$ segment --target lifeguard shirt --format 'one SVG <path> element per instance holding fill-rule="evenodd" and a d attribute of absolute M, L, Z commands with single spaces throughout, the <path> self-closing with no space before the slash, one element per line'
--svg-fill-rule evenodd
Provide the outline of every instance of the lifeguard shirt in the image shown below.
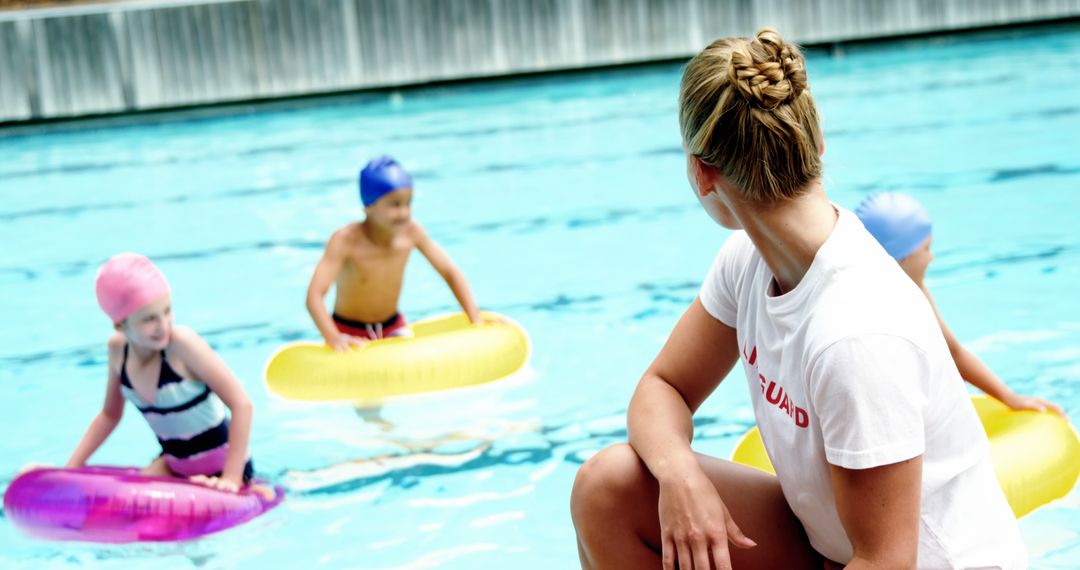
<path fill-rule="evenodd" d="M 777 295 L 774 276 L 744 231 L 735 231 L 721 248 L 699 293 L 703 306 L 716 319 L 735 329 L 757 424 L 789 505 L 802 523 L 815 550 L 836 562 L 847 563 L 853 556 L 852 546 L 838 516 L 828 464 L 850 469 L 866 469 L 923 456 L 918 568 L 1026 568 L 1026 553 L 1016 521 L 995 478 L 986 437 L 927 299 L 849 210 L 838 209 L 839 218 L 833 232 L 817 252 L 808 272 L 792 291 Z"/>

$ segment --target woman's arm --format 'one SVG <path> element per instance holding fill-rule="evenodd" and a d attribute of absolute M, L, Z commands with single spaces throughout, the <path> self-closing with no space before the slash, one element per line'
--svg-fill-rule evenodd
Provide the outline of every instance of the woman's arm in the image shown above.
<path fill-rule="evenodd" d="M 641 379 L 631 401 L 628 412 L 629 443 L 659 483 L 660 495 L 659 507 L 664 569 L 674 569 L 676 559 L 680 568 L 710 568 L 710 554 L 717 567 L 729 567 L 727 541 L 746 549 L 756 544 L 743 535 L 728 513 L 716 490 L 701 468 L 690 447 L 693 434 L 692 415 L 732 368 L 739 356 L 735 330 L 718 321 L 706 312 L 699 299 L 695 299 L 678 323 L 660 353 Z"/>
<path fill-rule="evenodd" d="M 838 515 L 853 549 L 852 568 L 914 568 L 917 562 L 923 454 L 926 450 L 926 434 L 942 424 L 927 425 L 926 402 L 940 393 L 956 394 L 931 385 L 931 371 L 942 364 L 942 353 L 930 354 L 921 346 L 904 337 L 887 333 L 857 333 L 832 342 L 809 363 L 808 392 L 821 433 L 824 455 L 829 464 L 830 479 Z M 957 434 L 961 438 L 977 434 Z"/>
<path fill-rule="evenodd" d="M 413 238 L 417 247 L 438 273 L 442 276 L 471 322 L 480 323 L 481 317 L 464 274 L 456 267 L 443 249 L 435 243 L 419 225 L 413 223 Z"/>
<path fill-rule="evenodd" d="M 853 558 L 846 569 L 917 568 L 922 465 L 922 455 L 892 464 L 866 469 L 848 469 L 830 465 L 830 473 L 839 516 L 854 550 Z"/>
<path fill-rule="evenodd" d="M 82 467 L 85 463 L 107 438 L 118 424 L 123 414 L 124 400 L 120 389 L 119 374 L 119 368 L 122 364 L 123 336 L 110 338 L 108 349 L 107 380 L 106 393 L 102 409 L 93 420 L 73 453 L 65 465 L 68 468 Z"/>
<path fill-rule="evenodd" d="M 253 406 L 243 387 L 224 361 L 197 333 L 186 328 L 174 327 L 173 334 L 173 344 L 177 355 L 193 377 L 205 383 L 222 401 L 229 408 L 231 415 L 228 439 L 228 451 L 220 480 L 215 486 L 222 489 L 233 491 L 238 490 L 242 484 L 244 468 L 248 458 L 248 447 L 253 414 Z"/>

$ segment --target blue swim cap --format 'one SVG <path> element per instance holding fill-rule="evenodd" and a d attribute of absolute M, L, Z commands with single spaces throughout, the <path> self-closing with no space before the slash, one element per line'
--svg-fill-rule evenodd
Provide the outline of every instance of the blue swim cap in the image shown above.
<path fill-rule="evenodd" d="M 916 250 L 931 234 L 931 221 L 927 210 L 915 199 L 905 194 L 890 192 L 874 194 L 866 199 L 854 211 L 866 228 L 895 260 L 900 261 Z"/>
<path fill-rule="evenodd" d="M 370 206 L 387 193 L 400 189 L 412 187 L 412 181 L 410 176 L 392 157 L 384 155 L 373 159 L 362 169 L 359 175 L 359 184 L 361 201 L 365 207 Z"/>

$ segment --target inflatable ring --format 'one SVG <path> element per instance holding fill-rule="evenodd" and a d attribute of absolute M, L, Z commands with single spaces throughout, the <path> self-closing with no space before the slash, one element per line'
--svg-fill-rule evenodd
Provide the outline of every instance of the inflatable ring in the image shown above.
<path fill-rule="evenodd" d="M 178 478 L 142 476 L 137 468 L 103 467 L 85 467 L 76 469 L 41 468 L 24 473 L 11 482 L 3 497 L 4 514 L 21 531 L 36 538 L 117 543 L 187 540 L 236 526 L 273 508 L 285 498 L 283 488 L 275 488 L 276 495 L 272 502 L 247 489 L 234 493 L 213 489 Z"/>
<path fill-rule="evenodd" d="M 1080 440 L 1069 422 L 1055 414 L 1026 411 L 1013 411 L 1003 404 L 987 396 L 973 396 L 972 401 L 989 439 L 991 459 L 994 465 L 997 478 L 1016 517 L 1019 518 L 1047 503 L 1065 496 L 1071 491 L 1080 475 Z M 732 461 L 775 473 L 756 427 L 743 436 L 732 455 Z"/>
<path fill-rule="evenodd" d="M 289 399 L 312 401 L 375 401 L 390 397 L 477 385 L 504 378 L 523 368 L 528 359 L 530 347 L 528 336 L 522 328 L 511 320 L 493 313 L 482 313 L 486 323 L 473 326 L 464 314 L 457 313 L 423 320 L 410 325 L 415 336 L 390 338 L 373 341 L 347 353 L 337 353 L 322 343 L 300 342 L 284 346 L 271 356 L 265 370 L 266 385 L 271 392 Z"/>

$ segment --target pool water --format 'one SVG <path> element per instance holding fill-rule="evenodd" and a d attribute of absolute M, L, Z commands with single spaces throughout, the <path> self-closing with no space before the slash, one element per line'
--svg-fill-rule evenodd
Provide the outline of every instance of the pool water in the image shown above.
<path fill-rule="evenodd" d="M 709 221 L 688 189 L 676 120 L 677 64 L 660 65 L 323 99 L 208 116 L 147 117 L 91 128 L 53 128 L 0 134 L 0 315 L 0 392 L 7 435 L 0 447 L 0 487 L 26 463 L 63 464 L 101 405 L 105 385 L 104 342 L 111 329 L 94 302 L 93 282 L 97 266 L 114 253 L 133 249 L 153 257 L 172 282 L 176 320 L 203 333 L 239 376 L 257 406 L 251 448 L 258 472 L 290 489 L 287 503 L 259 520 L 202 540 L 182 544 L 107 546 L 34 542 L 0 519 L 0 567 L 9 568 L 397 568 L 571 568 L 578 562 L 567 501 L 577 467 L 596 450 L 625 438 L 624 412 L 635 383 L 690 300 L 727 232 Z M 934 215 L 936 257 L 927 277 L 952 331 L 1017 391 L 1049 397 L 1080 418 L 1080 232 L 1080 27 L 1064 26 L 856 46 L 810 56 L 807 70 L 825 124 L 827 188 L 833 201 L 850 208 L 874 191 L 899 190 L 915 195 Z M 304 308 L 305 285 L 331 231 L 361 216 L 354 175 L 365 160 L 381 152 L 395 155 L 415 174 L 415 216 L 463 269 L 481 306 L 511 316 L 529 330 L 534 346 L 528 375 L 487 388 L 386 402 L 379 421 L 366 421 L 347 405 L 289 403 L 269 395 L 261 379 L 266 358 L 284 342 L 318 337 Z M 1020 521 L 1035 568 L 1080 567 L 1080 495 L 1076 492 Z M 696 417 L 696 449 L 725 457 L 753 420 L 743 382 L 724 382 Z M 419 254 L 409 264 L 401 309 L 413 320 L 456 309 L 452 293 Z M 129 406 L 120 426 L 92 459 L 96 463 L 144 465 L 158 452 L 148 427 Z"/>

